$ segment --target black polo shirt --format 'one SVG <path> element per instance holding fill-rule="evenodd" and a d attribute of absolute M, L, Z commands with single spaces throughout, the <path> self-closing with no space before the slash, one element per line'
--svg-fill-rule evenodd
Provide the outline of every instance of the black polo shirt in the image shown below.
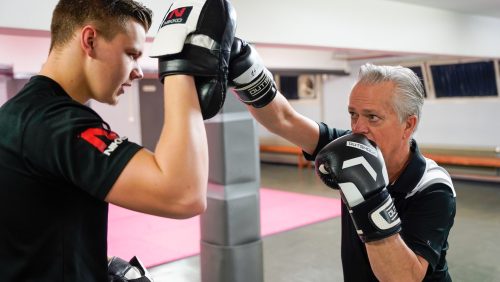
<path fill-rule="evenodd" d="M 424 281 L 451 281 L 446 261 L 446 255 L 448 248 L 447 238 L 454 221 L 456 211 L 455 192 L 450 178 L 446 171 L 440 167 L 433 161 L 425 158 L 419 151 L 416 141 L 412 139 L 411 148 L 411 157 L 409 163 L 398 179 L 387 188 L 393 199 L 402 223 L 401 237 L 410 249 L 427 260 L 429 265 Z M 342 232 L 341 253 L 344 277 L 344 281 L 378 281 L 371 268 L 364 243 L 359 239 L 346 206 L 342 202 Z M 329 128 L 323 123 L 319 123 L 320 135 L 317 147 L 312 155 L 304 154 L 307 159 L 313 160 L 317 153 L 327 144 L 337 138 L 350 133 L 352 131 Z"/>
<path fill-rule="evenodd" d="M 104 199 L 127 163 L 141 147 L 112 132 L 98 114 L 91 109 L 74 101 L 55 81 L 43 76 L 34 76 L 20 92 L 0 108 L 0 197 L 0 281 L 66 281 L 77 282 L 107 281 L 107 231 L 108 205 Z"/>

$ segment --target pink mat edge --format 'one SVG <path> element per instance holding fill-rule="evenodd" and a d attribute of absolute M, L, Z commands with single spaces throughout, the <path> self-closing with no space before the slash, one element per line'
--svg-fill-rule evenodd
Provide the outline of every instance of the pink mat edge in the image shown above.
<path fill-rule="evenodd" d="M 280 229 L 279 231 L 274 231 L 264 234 L 263 235 L 262 228 L 262 218 L 261 221 L 261 239 L 266 237 L 273 236 L 278 234 L 295 230 L 306 227 L 310 225 L 320 223 L 340 216 L 340 199 L 337 198 L 321 196 L 290 191 L 283 190 L 275 188 L 263 187 L 259 187 L 259 194 L 263 190 L 267 190 L 273 193 L 280 193 L 297 196 L 315 198 L 326 200 L 335 200 L 339 205 L 339 210 L 332 215 L 325 216 L 322 218 L 313 220 L 307 223 L 289 227 L 289 228 Z M 181 260 L 200 255 L 200 250 L 195 252 L 188 252 L 187 251 L 185 255 L 181 255 L 173 259 L 167 259 L 162 262 L 145 264 L 149 268 L 155 267 L 166 264 Z M 118 208 L 123 209 L 123 208 L 116 206 Z M 199 216 L 194 217 L 200 217 Z"/>

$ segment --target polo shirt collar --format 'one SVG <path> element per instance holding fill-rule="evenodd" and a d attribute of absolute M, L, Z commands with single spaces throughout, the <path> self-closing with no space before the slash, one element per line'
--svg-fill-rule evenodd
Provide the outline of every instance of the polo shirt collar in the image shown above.
<path fill-rule="evenodd" d="M 387 187 L 390 193 L 401 193 L 406 194 L 412 191 L 416 186 L 425 173 L 426 165 L 426 161 L 424 157 L 420 152 L 417 143 L 413 138 L 410 145 L 410 160 L 407 166 L 397 180 L 392 184 Z"/>

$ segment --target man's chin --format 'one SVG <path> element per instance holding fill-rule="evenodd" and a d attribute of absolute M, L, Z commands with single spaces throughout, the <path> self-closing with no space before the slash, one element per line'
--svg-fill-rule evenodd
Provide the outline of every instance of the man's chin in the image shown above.
<path fill-rule="evenodd" d="M 117 104 L 118 105 L 120 93 L 119 95 L 118 93 L 111 96 L 98 96 L 94 97 L 94 100 L 100 103 L 101 103 L 113 106 Z"/>
<path fill-rule="evenodd" d="M 115 98 L 108 102 L 107 104 L 113 106 L 117 105 L 119 100 L 118 97 L 115 97 Z"/>
<path fill-rule="evenodd" d="M 115 96 L 113 96 L 105 100 L 101 101 L 99 101 L 99 102 L 110 105 L 110 106 L 114 106 L 118 104 L 119 100 L 119 98 L 116 94 Z"/>

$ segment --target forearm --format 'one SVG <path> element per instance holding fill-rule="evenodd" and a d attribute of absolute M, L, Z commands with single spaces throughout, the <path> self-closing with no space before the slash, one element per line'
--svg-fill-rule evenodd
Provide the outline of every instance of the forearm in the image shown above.
<path fill-rule="evenodd" d="M 271 132 L 293 143 L 309 153 L 312 153 L 316 147 L 319 136 L 319 129 L 317 123 L 295 111 L 288 102 L 284 96 L 278 93 L 271 103 L 264 107 L 260 108 L 255 108 L 251 106 L 247 106 L 250 112 L 258 122 Z"/>
<path fill-rule="evenodd" d="M 174 75 L 165 77 L 164 86 L 164 103 L 165 107 L 164 116 L 164 123 L 161 134 L 154 153 L 155 159 L 161 171 L 171 182 L 169 186 L 172 190 L 170 194 L 188 202 L 191 201 L 205 201 L 208 176 L 208 153 L 206 133 L 197 96 L 193 78 L 189 76 L 179 75 Z"/>
<path fill-rule="evenodd" d="M 426 273 L 428 264 L 426 260 L 416 255 L 405 243 L 399 234 L 396 234 L 384 239 L 366 243 L 366 248 L 371 267 L 377 278 L 381 281 L 422 281 Z"/>
<path fill-rule="evenodd" d="M 278 90 L 272 74 L 265 67 L 256 50 L 249 44 L 236 37 L 232 45 L 230 62 L 229 80 L 233 87 L 233 91 L 243 103 L 247 104 L 250 112 L 260 124 L 267 128 L 271 132 L 282 137 L 300 147 L 308 153 L 312 153 L 316 147 L 319 136 L 319 129 L 317 124 L 313 121 L 295 111 L 285 98 Z"/>

